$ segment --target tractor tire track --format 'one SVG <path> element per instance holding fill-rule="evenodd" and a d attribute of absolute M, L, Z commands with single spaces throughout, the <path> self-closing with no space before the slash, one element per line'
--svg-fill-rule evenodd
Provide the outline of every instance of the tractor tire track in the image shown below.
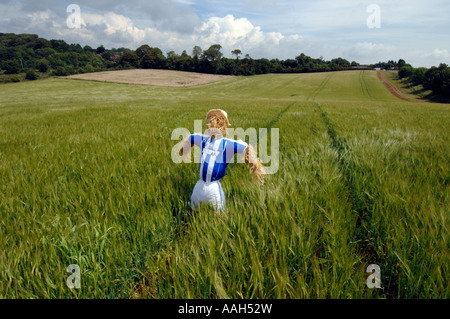
<path fill-rule="evenodd" d="M 272 128 L 277 122 L 279 122 L 282 117 L 296 102 L 293 102 L 288 105 L 277 114 L 265 127 L 268 129 Z"/>
<path fill-rule="evenodd" d="M 332 76 L 333 76 L 333 73 L 330 73 L 320 84 L 312 93 L 312 94 L 307 97 L 307 101 L 308 101 L 312 98 L 315 102 L 316 97 L 322 90 L 327 84 Z"/>
<path fill-rule="evenodd" d="M 289 104 L 284 108 L 269 122 L 264 126 L 266 130 L 262 132 L 258 138 L 258 140 L 265 138 L 267 134 L 270 134 L 271 130 L 275 124 L 279 122 L 285 113 L 288 112 L 291 107 L 297 103 L 298 102 L 293 102 Z M 233 161 L 233 162 L 229 164 L 230 169 L 232 169 L 236 165 L 236 161 Z M 267 137 L 269 141 L 270 139 L 270 135 Z"/>
<path fill-rule="evenodd" d="M 366 82 L 364 78 L 364 70 L 362 70 L 361 72 L 360 70 L 359 79 L 360 83 L 362 92 L 364 96 L 370 98 L 368 99 L 373 99 L 373 97 L 371 95 Z"/>
<path fill-rule="evenodd" d="M 376 194 L 369 194 L 366 190 L 365 184 L 360 178 L 363 174 L 364 169 L 352 153 L 352 150 L 345 139 L 340 137 L 336 130 L 334 125 L 328 115 L 319 103 L 315 102 L 316 107 L 320 113 L 327 128 L 327 132 L 330 138 L 331 146 L 337 151 L 338 157 L 338 167 L 344 178 L 344 184 L 348 194 L 348 200 L 351 205 L 353 214 L 356 214 L 356 221 L 352 236 L 352 242 L 355 246 L 355 252 L 360 258 L 361 262 L 359 266 L 366 266 L 370 264 L 385 264 L 391 268 L 385 258 L 388 254 L 386 245 L 380 247 L 378 243 L 386 241 L 381 236 L 377 223 L 372 222 L 376 204 Z M 394 298 L 398 294 L 399 276 L 399 272 L 392 269 L 387 273 L 387 284 L 383 289 L 382 295 L 388 298 Z"/>
<path fill-rule="evenodd" d="M 376 261 L 380 261 L 381 257 L 375 249 L 375 247 L 371 244 L 373 240 L 373 230 L 371 224 L 372 215 L 374 207 L 374 199 L 365 192 L 359 185 L 361 184 L 354 172 L 360 171 L 361 167 L 352 158 L 351 153 L 351 149 L 347 144 L 346 140 L 339 136 L 330 118 L 319 103 L 315 101 L 315 105 L 320 113 L 326 126 L 332 147 L 337 151 L 338 159 L 338 167 L 344 178 L 344 185 L 348 194 L 348 200 L 351 205 L 353 213 L 356 214 L 356 221 L 355 228 L 352 235 L 352 241 L 355 245 L 355 250 L 361 258 L 361 262 L 364 266 L 365 263 L 370 264 Z"/>

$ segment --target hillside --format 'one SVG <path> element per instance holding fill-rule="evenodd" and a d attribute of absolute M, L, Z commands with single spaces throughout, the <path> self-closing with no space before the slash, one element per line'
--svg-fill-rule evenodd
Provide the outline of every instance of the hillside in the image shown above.
<path fill-rule="evenodd" d="M 205 84 L 231 78 L 233 76 L 199 73 L 168 70 L 140 69 L 135 69 L 131 70 L 110 71 L 68 76 L 69 79 L 75 79 L 101 81 L 120 83 L 137 84 L 176 87 L 186 87 Z"/>
<path fill-rule="evenodd" d="M 405 101 L 394 96 L 379 79 L 375 71 L 345 71 L 339 72 L 237 76 L 222 81 L 189 87 L 138 85 L 59 78 L 3 84 L 0 93 L 0 211 L 0 297 L 5 298 L 287 298 L 403 298 L 449 298 L 448 212 L 449 202 L 448 176 L 450 159 L 449 138 L 450 109 L 447 104 Z M 258 134 L 258 142 L 269 146 L 266 166 L 278 163 L 277 172 L 267 176 L 264 186 L 254 183 L 247 168 L 240 163 L 230 164 L 222 181 L 227 207 L 226 215 L 221 218 L 206 208 L 197 213 L 190 212 L 189 200 L 198 176 L 198 163 L 176 164 L 171 158 L 173 148 L 184 136 L 173 136 L 174 129 L 183 128 L 194 133 L 194 120 L 204 120 L 207 110 L 218 107 L 227 111 L 233 128 L 267 129 L 267 135 Z M 381 268 L 381 290 L 367 285 L 367 267 L 374 264 Z M 81 289 L 67 287 L 68 265 L 80 266 Z"/>

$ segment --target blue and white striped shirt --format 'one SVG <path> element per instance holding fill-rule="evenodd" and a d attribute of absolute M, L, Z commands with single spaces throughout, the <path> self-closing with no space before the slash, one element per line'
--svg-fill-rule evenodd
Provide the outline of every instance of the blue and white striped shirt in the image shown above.
<path fill-rule="evenodd" d="M 198 133 L 193 133 L 189 138 L 191 145 L 197 145 L 201 150 L 200 162 L 199 169 L 200 179 L 206 182 L 216 181 L 221 179 L 225 174 L 226 168 L 233 158 L 236 153 L 243 154 L 248 145 L 247 143 L 241 140 L 235 140 L 221 137 L 212 140 L 210 136 Z"/>

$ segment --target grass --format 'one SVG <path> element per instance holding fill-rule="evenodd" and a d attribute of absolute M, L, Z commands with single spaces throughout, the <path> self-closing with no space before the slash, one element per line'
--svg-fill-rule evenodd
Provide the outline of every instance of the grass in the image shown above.
<path fill-rule="evenodd" d="M 385 294 L 395 297 L 408 296 L 416 298 L 423 296 L 438 298 L 446 286 L 448 265 L 448 244 L 447 239 L 448 219 L 448 170 L 444 163 L 448 161 L 448 138 L 445 132 L 445 123 L 438 120 L 447 116 L 439 106 L 429 105 L 426 110 L 422 105 L 410 104 L 392 104 L 385 108 L 380 107 L 374 112 L 371 107 L 366 108 L 365 115 L 355 113 L 361 109 L 361 105 L 347 107 L 344 111 L 338 106 L 329 104 L 323 107 L 334 120 L 332 125 L 340 127 L 340 142 L 343 147 L 342 163 L 348 182 L 352 189 L 354 206 L 361 216 L 362 233 L 357 236 L 365 239 L 361 249 L 384 270 L 385 277 L 390 279 L 385 285 Z M 347 124 L 349 120 L 355 123 L 351 128 Z M 429 263 L 432 259 L 437 263 Z"/>
<path fill-rule="evenodd" d="M 170 88 L 95 82 L 54 78 L 37 81 L 0 85 L 0 238 L 0 298 L 125 298 L 137 296 L 143 298 L 449 298 L 448 278 L 449 250 L 448 238 L 449 106 L 444 104 L 402 101 L 393 96 L 378 79 L 374 71 L 351 71 L 332 73 L 270 75 L 242 77 L 191 88 Z M 263 186 L 253 183 L 247 168 L 240 164 L 232 165 L 222 182 L 228 206 L 226 217 L 220 218 L 206 209 L 194 214 L 187 209 L 190 195 L 197 178 L 198 164 L 176 164 L 171 161 L 172 131 L 179 126 L 193 131 L 194 120 L 202 119 L 211 107 L 225 108 L 234 127 L 280 128 L 280 168 Z M 368 289 L 365 282 L 367 265 L 374 263 L 380 265 L 382 289 Z M 81 289 L 69 289 L 66 284 L 69 264 L 78 264 L 81 270 Z"/>

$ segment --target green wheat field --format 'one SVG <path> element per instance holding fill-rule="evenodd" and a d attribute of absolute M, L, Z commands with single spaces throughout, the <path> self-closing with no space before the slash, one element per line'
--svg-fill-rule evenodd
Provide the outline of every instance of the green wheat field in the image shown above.
<path fill-rule="evenodd" d="M 122 84 L 56 78 L 0 85 L 0 298 L 345 298 L 449 298 L 449 234 L 450 106 L 445 104 L 401 100 L 390 93 L 377 77 L 376 71 L 346 71 L 312 74 L 274 74 L 233 78 L 210 84 L 186 88 L 176 88 Z M 171 158 L 172 147 L 181 141 L 170 139 L 173 130 L 182 126 L 194 133 L 194 120 L 203 120 L 211 107 L 225 109 L 234 128 L 279 128 L 280 159 L 278 173 L 267 176 L 264 186 L 254 182 L 248 168 L 242 164 L 230 164 L 222 181 L 227 203 L 227 216 L 220 217 L 206 208 L 194 213 L 189 208 L 190 195 L 198 177 L 198 163 L 175 164 Z M 366 268 L 371 264 L 380 265 L 381 288 L 368 288 Z M 72 264 L 80 266 L 80 289 L 67 287 L 67 267 Z"/>

